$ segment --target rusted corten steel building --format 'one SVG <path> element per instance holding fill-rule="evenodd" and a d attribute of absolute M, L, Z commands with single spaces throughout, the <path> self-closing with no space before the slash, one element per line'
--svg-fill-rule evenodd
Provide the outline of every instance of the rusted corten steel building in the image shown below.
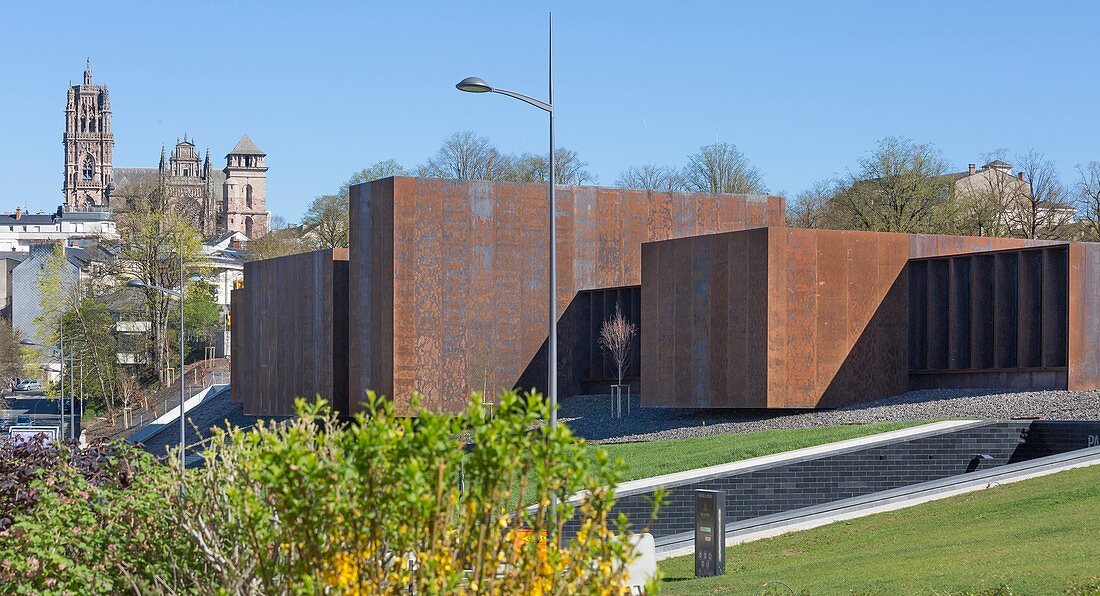
<path fill-rule="evenodd" d="M 231 395 L 234 400 L 243 402 L 246 414 L 272 416 L 290 416 L 295 414 L 294 401 L 296 397 L 323 397 L 340 413 L 348 412 L 348 249 L 332 249 L 245 263 L 244 271 L 245 287 L 233 290 L 231 305 L 232 324 Z"/>
<path fill-rule="evenodd" d="M 650 243 L 643 246 L 642 323 L 642 396 L 644 406 L 679 407 L 792 408 L 834 407 L 901 393 L 915 387 L 1008 387 L 1088 389 L 1100 387 L 1100 245 L 1041 241 L 767 227 L 759 229 Z"/>
<path fill-rule="evenodd" d="M 394 397 L 399 410 L 407 413 L 410 395 L 418 391 L 424 406 L 441 411 L 462 408 L 471 390 L 496 390 L 518 384 L 543 386 L 545 379 L 536 356 L 546 339 L 548 234 L 546 185 L 517 184 L 396 177 L 354 186 L 351 191 L 350 288 L 350 395 L 359 396 L 369 389 Z M 558 317 L 568 312 L 580 292 L 640 285 L 643 242 L 783 224 L 784 208 L 781 197 L 691 194 L 592 187 L 561 187 L 557 193 Z M 565 388 L 576 385 L 595 360 L 587 339 L 562 342 L 560 379 Z M 580 321 L 572 335 L 591 339 L 593 332 Z M 576 319 L 592 321 L 592 297 L 588 305 Z M 596 317 L 612 306 L 601 296 Z M 570 346 L 582 344 L 575 356 Z"/>

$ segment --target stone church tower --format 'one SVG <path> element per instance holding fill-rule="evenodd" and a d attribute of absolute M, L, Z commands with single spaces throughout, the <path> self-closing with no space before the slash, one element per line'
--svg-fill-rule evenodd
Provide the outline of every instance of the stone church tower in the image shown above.
<path fill-rule="evenodd" d="M 84 73 L 83 84 L 69 86 L 66 111 L 66 127 L 63 139 L 65 154 L 65 166 L 63 190 L 65 208 L 71 210 L 108 206 L 113 173 L 112 165 L 114 140 L 111 130 L 111 109 L 106 85 L 94 85 L 89 59 Z"/>
<path fill-rule="evenodd" d="M 269 229 L 268 213 L 266 211 L 266 176 L 267 168 L 264 162 L 266 154 L 255 145 L 248 135 L 244 135 L 233 150 L 226 155 L 227 165 L 223 170 L 225 175 L 222 212 L 225 219 L 222 229 L 229 231 L 239 231 L 250 239 L 262 237 Z"/>

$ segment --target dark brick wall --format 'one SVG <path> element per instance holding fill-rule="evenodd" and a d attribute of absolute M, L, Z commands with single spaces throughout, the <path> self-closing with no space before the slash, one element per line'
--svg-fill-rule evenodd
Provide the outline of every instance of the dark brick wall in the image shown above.
<path fill-rule="evenodd" d="M 964 429 L 790 463 L 780 463 L 737 472 L 727 477 L 713 478 L 666 488 L 666 497 L 659 517 L 650 529 L 654 536 L 660 537 L 691 530 L 693 526 L 693 490 L 698 489 L 724 490 L 726 494 L 727 520 L 732 522 L 801 508 L 946 477 L 970 471 L 1003 465 L 1011 461 L 1031 423 L 1027 421 L 1013 422 L 994 422 Z M 652 490 L 645 493 L 621 495 L 613 513 L 624 512 L 638 529 L 644 525 L 651 510 Z M 979 463 L 974 457 L 980 454 L 990 455 L 993 459 Z"/>
<path fill-rule="evenodd" d="M 1025 441 L 1013 455 L 1010 463 L 1043 457 L 1078 449 L 1100 446 L 1100 421 L 1036 421 L 1031 423 L 1025 436 Z"/>

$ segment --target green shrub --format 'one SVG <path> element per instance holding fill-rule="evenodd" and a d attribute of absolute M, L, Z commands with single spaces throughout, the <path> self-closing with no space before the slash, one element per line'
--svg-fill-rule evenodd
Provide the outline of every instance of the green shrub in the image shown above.
<path fill-rule="evenodd" d="M 18 445 L 6 440 L 0 446 L 0 511 L 6 512 L 0 522 L 0 584 L 4 591 L 29 594 L 60 593 L 77 594 L 128 592 L 160 593 L 187 590 L 192 584 L 191 577 L 202 572 L 203 561 L 171 517 L 174 512 L 160 485 L 176 484 L 169 470 L 144 452 L 125 444 L 102 446 L 81 450 L 74 444 L 30 442 Z"/>
<path fill-rule="evenodd" d="M 288 422 L 262 424 L 250 430 L 229 429 L 216 432 L 204 456 L 205 467 L 182 472 L 122 446 L 94 457 L 97 474 L 72 464 L 74 453 L 64 446 L 50 463 L 37 462 L 30 485 L 34 494 L 0 535 L 0 579 L 26 593 L 227 593 L 472 594 L 609 593 L 621 587 L 632 552 L 625 519 L 608 519 L 621 466 L 601 450 L 589 450 L 562 425 L 553 430 L 544 423 L 550 409 L 539 394 L 504 393 L 492 417 L 476 399 L 458 415 L 422 413 L 416 418 L 397 417 L 389 401 L 369 395 L 364 412 L 349 421 L 338 421 L 323 403 L 298 402 L 300 417 Z M 584 495 L 573 504 L 561 502 L 551 511 L 551 495 Z M 577 532 L 564 535 L 563 524 L 572 517 L 579 524 Z"/>

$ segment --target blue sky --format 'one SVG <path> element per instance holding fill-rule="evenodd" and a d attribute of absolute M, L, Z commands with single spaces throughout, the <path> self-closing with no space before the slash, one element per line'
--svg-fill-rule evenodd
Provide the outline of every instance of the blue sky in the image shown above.
<path fill-rule="evenodd" d="M 1100 159 L 1099 3 L 816 2 L 636 2 L 288 3 L 241 0 L 226 2 L 48 3 L 3 1 L 0 19 L 0 108 L 4 128 L 0 140 L 0 208 L 53 209 L 60 202 L 65 88 L 81 78 L 86 55 L 91 57 L 96 80 L 111 86 L 117 166 L 154 166 L 162 143 L 170 145 L 185 132 L 220 159 L 247 132 L 269 155 L 268 208 L 294 222 L 312 197 L 335 190 L 354 170 L 389 157 L 411 166 L 426 159 L 452 131 L 475 128 L 505 151 L 544 151 L 546 118 L 539 111 L 504 97 L 461 94 L 452 85 L 466 75 L 479 75 L 494 84 L 541 97 L 545 94 L 546 12 L 554 10 L 556 95 L 559 144 L 578 150 L 602 184 L 611 185 L 622 168 L 642 163 L 681 164 L 694 149 L 717 138 L 736 144 L 763 173 L 769 189 L 794 195 L 819 180 L 852 169 L 881 136 L 898 135 L 936 144 L 958 171 L 995 148 L 1006 148 L 1010 156 L 1034 147 L 1057 161 L 1065 183 L 1076 181 L 1075 166 Z"/>

